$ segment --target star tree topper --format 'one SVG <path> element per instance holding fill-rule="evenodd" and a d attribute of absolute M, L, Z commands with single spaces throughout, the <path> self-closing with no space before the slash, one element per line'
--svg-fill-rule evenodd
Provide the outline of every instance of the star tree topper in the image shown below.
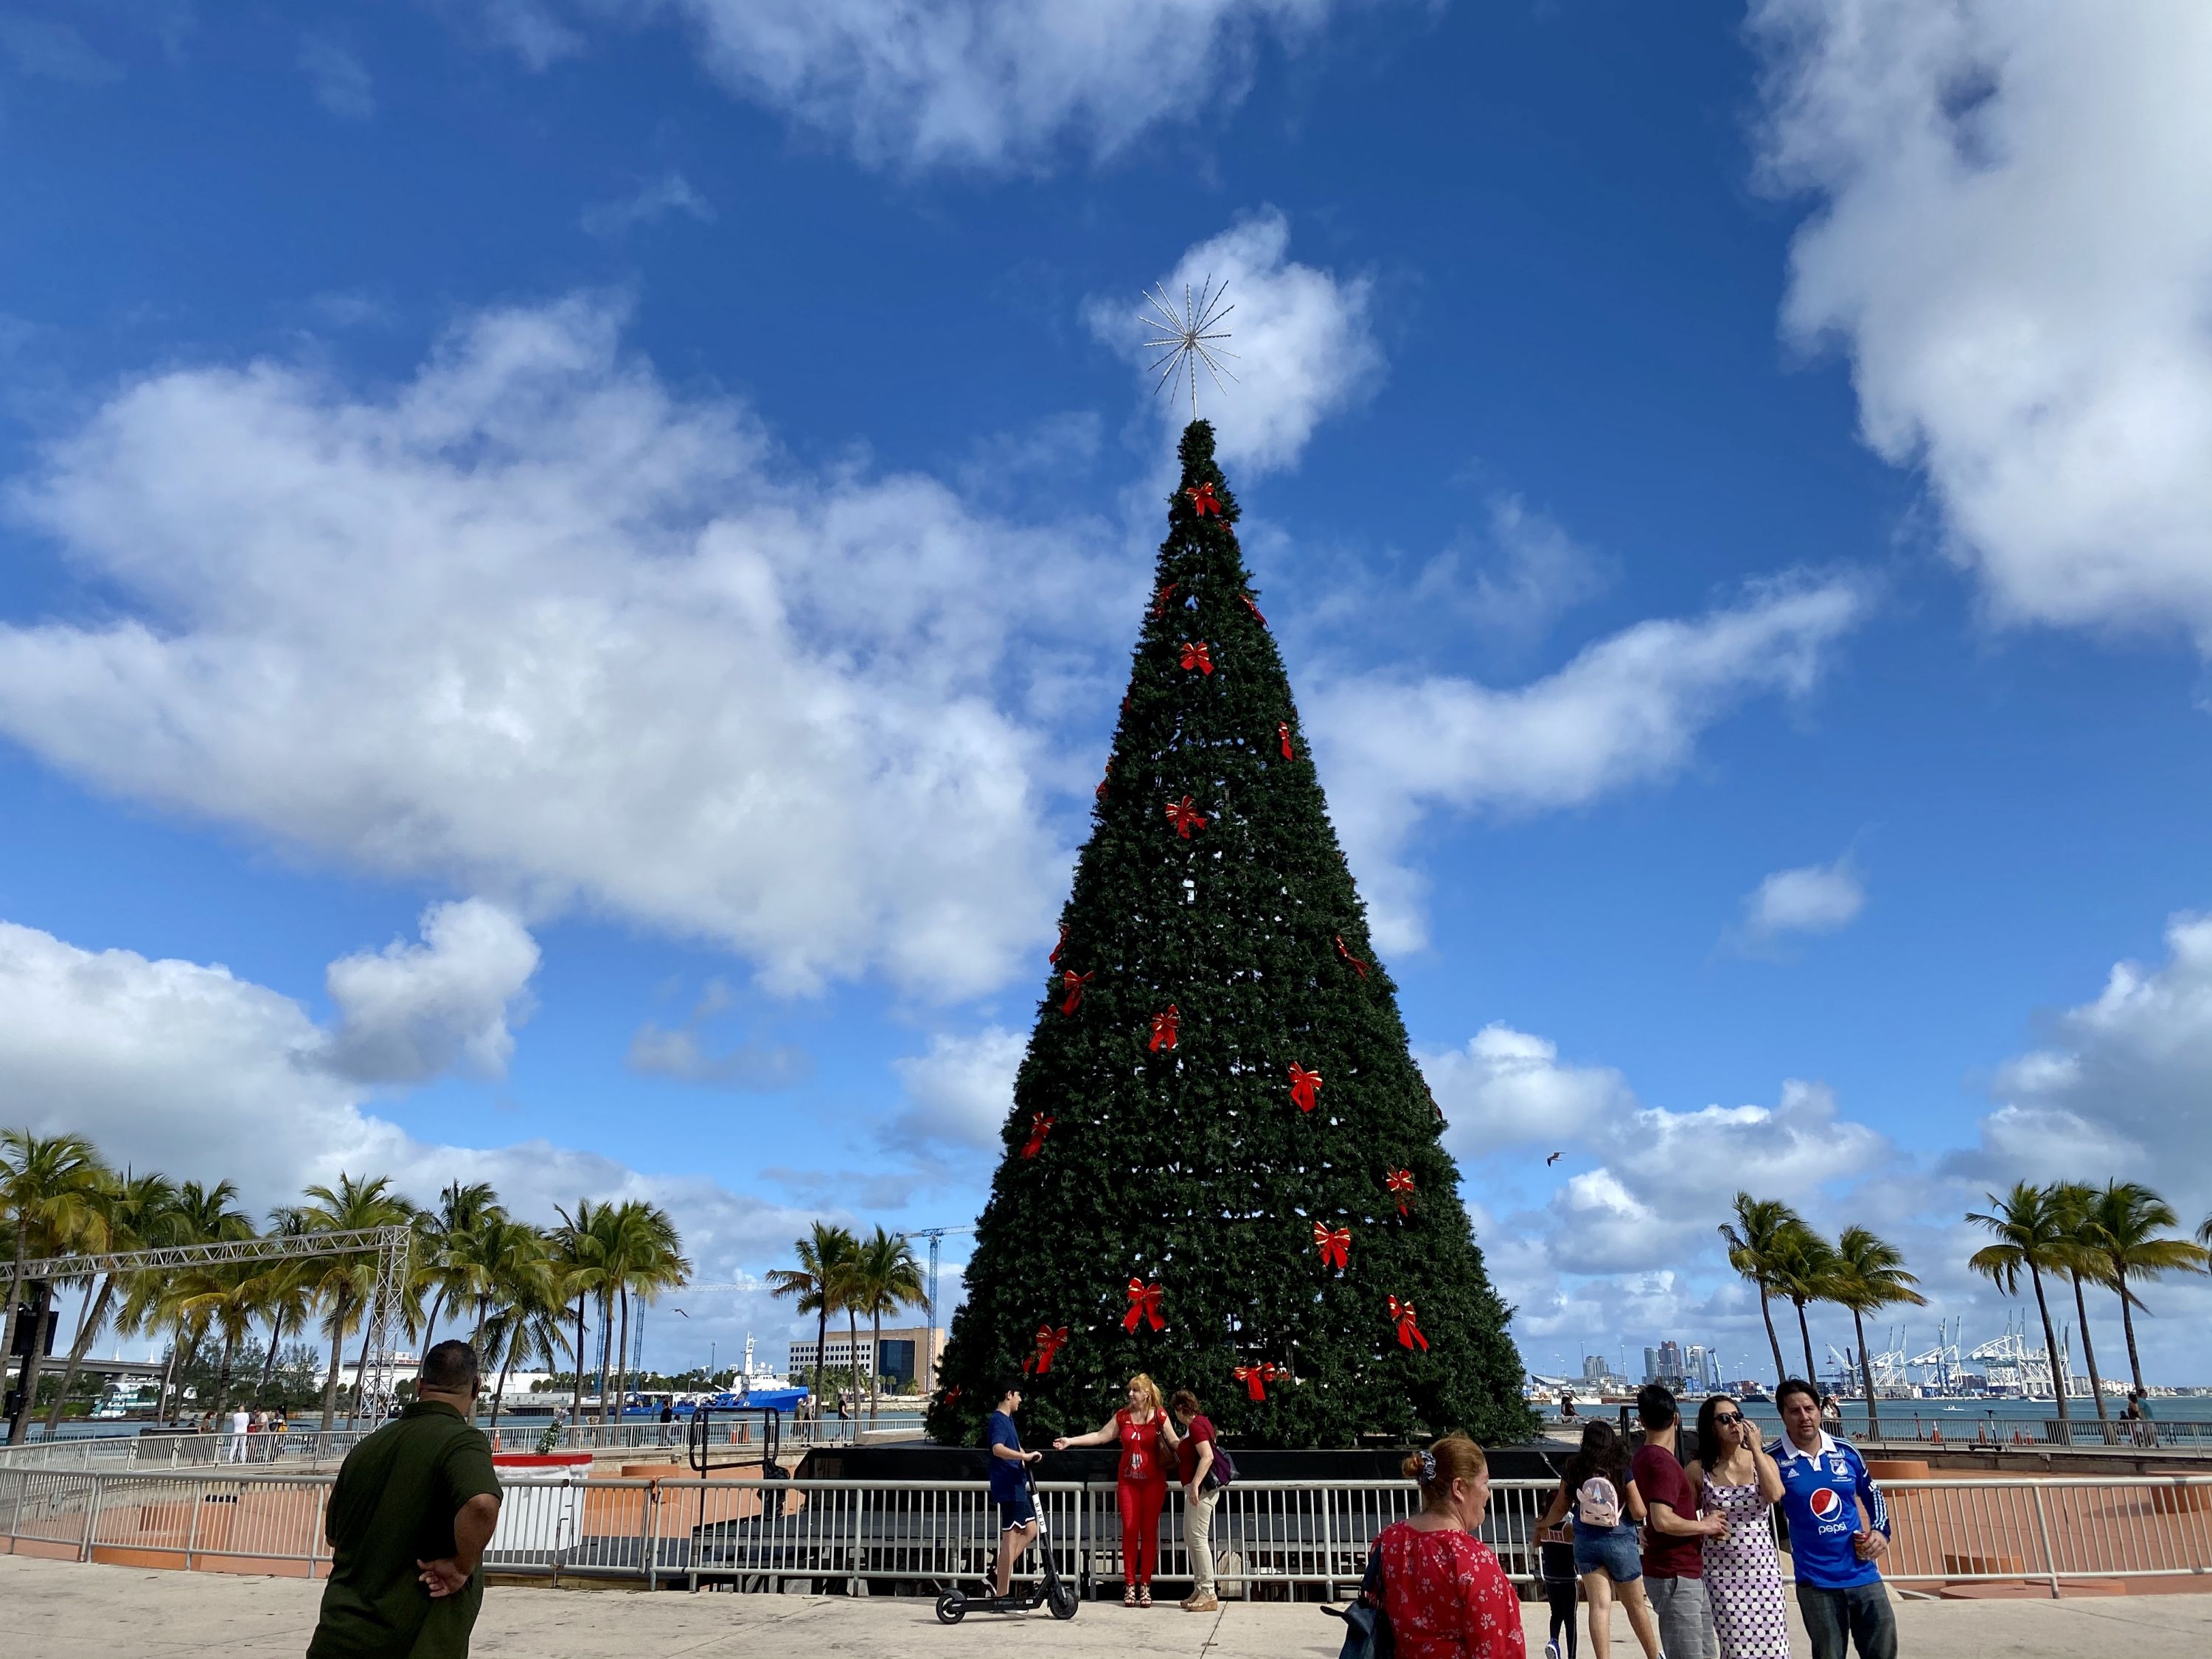
<path fill-rule="evenodd" d="M 1237 357 L 1219 344 L 1231 335 L 1221 324 L 1235 307 L 1224 303 L 1226 283 L 1216 288 L 1209 273 L 1194 299 L 1188 284 L 1180 313 L 1163 283 L 1146 295 L 1146 309 L 1139 313 L 1139 320 L 1156 333 L 1142 343 L 1160 354 L 1147 368 L 1158 373 L 1154 392 L 1170 387 L 1177 378 L 1187 376 L 1194 420 L 1196 416 L 1195 371 L 1202 362 L 1222 392 L 1221 377 L 1237 378 L 1218 360 Z"/>

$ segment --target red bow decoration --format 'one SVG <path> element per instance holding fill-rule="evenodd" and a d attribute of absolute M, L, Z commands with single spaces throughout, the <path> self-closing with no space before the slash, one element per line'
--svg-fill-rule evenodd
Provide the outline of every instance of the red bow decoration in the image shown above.
<path fill-rule="evenodd" d="M 1198 669 L 1209 677 L 1215 670 L 1207 641 L 1185 641 L 1181 646 L 1180 665 L 1184 670 Z"/>
<path fill-rule="evenodd" d="M 1156 617 L 1163 617 L 1169 607 L 1170 599 L 1180 586 L 1178 582 L 1170 582 L 1162 586 L 1157 593 L 1152 613 Z"/>
<path fill-rule="evenodd" d="M 1050 1371 L 1054 1356 L 1068 1341 L 1068 1327 L 1052 1328 L 1048 1324 L 1041 1324 L 1036 1334 L 1036 1352 L 1024 1361 L 1024 1374 L 1043 1375 Z"/>
<path fill-rule="evenodd" d="M 1196 516 L 1201 519 L 1210 514 L 1218 516 L 1222 515 L 1222 506 L 1211 483 L 1207 482 L 1184 492 L 1192 501 Z"/>
<path fill-rule="evenodd" d="M 1398 1197 L 1398 1210 L 1402 1218 L 1407 1213 L 1407 1200 L 1415 1190 L 1414 1178 L 1408 1169 L 1389 1170 L 1385 1177 L 1389 1191 Z"/>
<path fill-rule="evenodd" d="M 1056 1121 L 1054 1118 L 1042 1112 L 1036 1112 L 1032 1115 L 1030 1133 L 1020 1155 L 1024 1159 L 1032 1159 L 1039 1155 L 1047 1136 Z"/>
<path fill-rule="evenodd" d="M 1208 823 L 1207 818 L 1194 809 L 1193 797 L 1187 794 L 1177 803 L 1169 803 L 1165 809 L 1168 821 L 1183 840 L 1190 839 L 1194 830 L 1202 830 Z"/>
<path fill-rule="evenodd" d="M 1317 1091 L 1322 1085 L 1322 1076 L 1316 1071 L 1310 1071 L 1294 1061 L 1291 1066 L 1289 1074 L 1293 1102 L 1304 1112 L 1310 1113 L 1316 1109 Z"/>
<path fill-rule="evenodd" d="M 1065 949 L 1068 938 L 1069 929 L 1065 926 L 1061 926 L 1059 930 L 1059 938 L 1048 959 L 1049 965 L 1057 965 Z"/>
<path fill-rule="evenodd" d="M 1354 968 L 1361 980 L 1364 981 L 1368 975 L 1368 966 L 1364 962 L 1352 955 L 1340 935 L 1336 935 L 1334 941 L 1336 954 L 1343 960 Z"/>
<path fill-rule="evenodd" d="M 1156 1281 L 1149 1284 L 1133 1277 L 1129 1281 L 1127 1293 L 1130 1305 L 1124 1316 L 1125 1329 L 1133 1332 L 1138 1329 L 1139 1323 L 1148 1319 L 1152 1330 L 1158 1332 L 1164 1328 L 1164 1321 L 1160 1309 L 1161 1288 Z"/>
<path fill-rule="evenodd" d="M 1295 759 L 1291 741 L 1291 729 L 1287 722 L 1279 723 L 1277 731 L 1282 757 L 1287 760 Z"/>
<path fill-rule="evenodd" d="M 1322 1222 L 1316 1221 L 1313 1224 L 1314 1240 L 1325 1267 L 1332 1267 L 1340 1270 L 1347 1267 L 1351 1236 L 1347 1227 L 1340 1226 L 1332 1230 Z"/>
<path fill-rule="evenodd" d="M 1389 1316 L 1396 1322 L 1398 1340 L 1402 1347 L 1412 1349 L 1417 1343 L 1423 1352 L 1426 1352 L 1429 1345 L 1415 1322 L 1415 1306 L 1411 1301 L 1401 1302 L 1393 1294 L 1388 1297 Z"/>
<path fill-rule="evenodd" d="M 1096 787 L 1094 793 L 1094 799 L 1103 799 L 1109 787 L 1111 774 L 1110 766 Z"/>
<path fill-rule="evenodd" d="M 944 1390 L 941 1395 L 942 1403 L 947 1407 L 955 1404 L 964 1390 L 959 1386 L 954 1385 Z"/>
<path fill-rule="evenodd" d="M 1240 594 L 1240 598 L 1261 626 L 1265 629 L 1267 625 L 1266 617 L 1249 594 Z"/>
<path fill-rule="evenodd" d="M 1067 994 L 1061 1006 L 1063 1015 L 1073 1016 L 1079 1011 L 1087 985 L 1095 976 L 1096 970 L 1079 975 L 1071 970 L 1063 973 L 1062 981 Z"/>
<path fill-rule="evenodd" d="M 1288 1374 L 1272 1362 L 1265 1362 L 1255 1365 L 1239 1365 L 1234 1368 L 1233 1375 L 1246 1384 L 1249 1398 L 1255 1401 L 1265 1402 L 1265 1385 Z"/>
<path fill-rule="evenodd" d="M 1173 1050 L 1177 1047 L 1180 1016 L 1178 1006 L 1171 1004 L 1167 1010 L 1152 1017 L 1148 1051 Z"/>

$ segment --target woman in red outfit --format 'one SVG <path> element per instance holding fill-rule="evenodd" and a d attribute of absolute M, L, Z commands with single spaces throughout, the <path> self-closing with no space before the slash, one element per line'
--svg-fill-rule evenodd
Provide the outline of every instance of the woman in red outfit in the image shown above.
<path fill-rule="evenodd" d="M 1491 1548 L 1474 1535 L 1481 1524 L 1490 1492 L 1486 1463 L 1481 1449 L 1463 1435 L 1451 1435 L 1405 1460 L 1404 1473 L 1419 1483 L 1424 1507 L 1418 1516 L 1387 1527 L 1370 1547 L 1380 1563 L 1380 1599 L 1389 1620 L 1399 1659 L 1522 1659 L 1525 1654 L 1519 1599 Z"/>
<path fill-rule="evenodd" d="M 1152 1607 L 1150 1584 L 1157 1565 L 1159 1522 L 1166 1494 L 1169 1470 L 1174 1464 L 1177 1438 L 1157 1386 L 1148 1375 L 1138 1374 L 1127 1384 L 1127 1404 L 1097 1431 L 1080 1436 L 1055 1438 L 1054 1449 L 1119 1443 L 1121 1451 L 1117 1470 L 1117 1488 L 1121 1523 L 1126 1607 Z"/>

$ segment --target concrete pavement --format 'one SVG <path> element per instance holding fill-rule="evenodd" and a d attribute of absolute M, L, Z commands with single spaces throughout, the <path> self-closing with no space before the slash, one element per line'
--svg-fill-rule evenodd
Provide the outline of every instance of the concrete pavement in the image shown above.
<path fill-rule="evenodd" d="M 903 1659 L 911 1655 L 1111 1656 L 1115 1659 L 1185 1655 L 1198 1659 L 1332 1659 L 1343 1627 L 1308 1604 L 1229 1605 L 1217 1616 L 1184 1614 L 1170 1604 L 1140 1613 L 1109 1603 L 1087 1604 L 1073 1621 L 1057 1625 L 1042 1613 L 1018 1620 L 973 1617 L 956 1629 L 939 1626 L 921 1601 L 496 1587 L 489 1593 L 472 1650 L 481 1659 L 726 1659 L 769 1651 L 793 1658 Z M 297 1659 L 313 1628 L 320 1583 L 204 1572 L 187 1574 L 0 1556 L 0 1603 L 5 1623 L 40 1659 L 180 1659 L 210 1652 L 237 1659 Z M 2212 1595 L 1983 1602 L 1899 1601 L 1900 1649 L 1907 1659 L 2201 1659 L 2212 1650 Z M 1544 1609 L 1525 1605 L 1531 1657 L 1542 1652 Z M 1616 1612 L 1613 1659 L 1638 1654 L 1623 1618 Z M 1807 1652 L 1798 1632 L 1792 1652 Z"/>

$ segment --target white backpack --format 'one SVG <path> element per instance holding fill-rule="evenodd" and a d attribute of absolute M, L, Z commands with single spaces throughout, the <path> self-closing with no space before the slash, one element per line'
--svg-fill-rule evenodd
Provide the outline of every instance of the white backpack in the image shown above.
<path fill-rule="evenodd" d="M 1577 1516 L 1583 1526 L 1593 1528 L 1609 1528 L 1620 1524 L 1621 1509 L 1620 1495 L 1612 1482 L 1602 1475 L 1594 1474 L 1580 1485 L 1577 1496 Z"/>

